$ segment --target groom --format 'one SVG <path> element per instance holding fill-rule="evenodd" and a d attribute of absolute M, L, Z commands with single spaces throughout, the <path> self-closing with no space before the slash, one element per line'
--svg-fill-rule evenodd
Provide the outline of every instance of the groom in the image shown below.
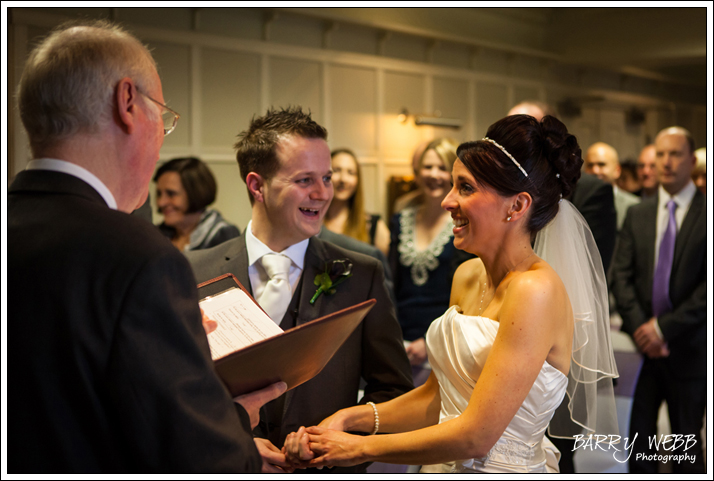
<path fill-rule="evenodd" d="M 386 401 L 412 389 L 411 371 L 402 342 L 401 331 L 385 285 L 382 265 L 374 258 L 341 248 L 317 238 L 325 214 L 333 196 L 330 150 L 326 141 L 327 132 L 298 107 L 284 110 L 269 110 L 265 116 L 254 119 L 235 146 L 242 179 L 246 182 L 252 206 L 252 217 L 243 235 L 210 249 L 191 253 L 189 257 L 198 283 L 226 273 L 233 273 L 277 324 L 286 330 L 371 298 L 378 301 L 357 329 L 316 377 L 268 404 L 261 411 L 261 421 L 254 434 L 262 439 L 264 472 L 276 472 L 276 466 L 286 466 L 284 457 L 276 447 L 283 445 L 286 435 L 304 426 L 316 425 L 337 410 L 357 404 L 360 378 L 367 382 L 360 403 Z M 321 294 L 312 305 L 311 300 L 316 291 L 314 279 L 326 270 L 327 262 L 348 258 L 352 264 L 352 276 L 344 280 L 331 295 Z M 355 468 L 335 468 L 334 472 L 355 472 Z M 283 264 L 282 273 L 276 273 L 276 264 Z M 364 465 L 356 469 L 364 472 Z"/>

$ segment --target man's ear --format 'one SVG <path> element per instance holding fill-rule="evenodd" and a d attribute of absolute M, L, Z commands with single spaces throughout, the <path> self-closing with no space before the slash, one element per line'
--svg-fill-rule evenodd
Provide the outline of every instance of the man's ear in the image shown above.
<path fill-rule="evenodd" d="M 508 215 L 515 221 L 525 216 L 532 204 L 532 197 L 526 192 L 522 192 L 512 197 L 512 201 Z"/>
<path fill-rule="evenodd" d="M 246 185 L 248 189 L 250 195 L 258 202 L 264 202 L 263 189 L 265 182 L 263 178 L 258 174 L 254 172 L 250 172 L 246 177 Z"/>
<path fill-rule="evenodd" d="M 621 175 L 622 171 L 620 163 L 615 166 L 615 180 L 619 179 Z"/>
<path fill-rule="evenodd" d="M 126 77 L 120 80 L 116 88 L 116 98 L 118 122 L 121 128 L 128 134 L 133 133 L 136 126 L 136 107 L 139 93 L 136 86 L 131 78 Z"/>

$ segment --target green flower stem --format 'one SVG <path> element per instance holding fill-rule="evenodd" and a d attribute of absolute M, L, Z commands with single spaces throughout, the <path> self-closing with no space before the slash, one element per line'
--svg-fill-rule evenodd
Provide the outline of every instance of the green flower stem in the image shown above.
<path fill-rule="evenodd" d="M 321 287 L 320 286 L 311 299 L 310 302 L 311 305 L 315 305 L 314 304 L 316 300 L 323 291 L 323 288 Z"/>

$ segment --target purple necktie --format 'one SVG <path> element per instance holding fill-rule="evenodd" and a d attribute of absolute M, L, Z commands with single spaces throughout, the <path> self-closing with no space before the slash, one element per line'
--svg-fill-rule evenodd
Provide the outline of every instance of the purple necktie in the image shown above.
<path fill-rule="evenodd" d="M 653 285 L 653 294 L 652 301 L 653 315 L 657 317 L 666 312 L 670 311 L 672 307 L 669 295 L 669 288 L 672 266 L 677 228 L 675 214 L 675 210 L 677 206 L 673 199 L 666 204 L 669 211 L 669 218 L 667 227 L 660 244 L 658 261 L 654 272 Z"/>

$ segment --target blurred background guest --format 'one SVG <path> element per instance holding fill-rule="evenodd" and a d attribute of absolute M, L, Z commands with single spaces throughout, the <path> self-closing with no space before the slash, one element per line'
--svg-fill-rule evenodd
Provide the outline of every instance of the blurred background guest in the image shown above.
<path fill-rule="evenodd" d="M 224 220 L 219 211 L 206 208 L 215 201 L 217 190 L 215 179 L 208 167 L 200 159 L 193 157 L 171 159 L 158 169 L 154 178 L 156 185 L 156 200 L 159 213 L 164 216 L 164 220 L 158 227 L 180 251 L 186 251 L 210 248 L 240 235 L 238 228 Z"/>
<path fill-rule="evenodd" d="M 654 144 L 649 144 L 642 149 L 638 158 L 637 165 L 638 178 L 640 179 L 641 189 L 640 196 L 644 199 L 656 196 L 659 183 L 656 170 L 655 157 L 655 148 Z"/>
<path fill-rule="evenodd" d="M 683 446 L 673 446 L 667 453 L 673 456 L 687 455 L 691 461 L 671 464 L 674 474 L 706 473 L 700 433 L 707 402 L 707 331 L 710 320 L 707 315 L 707 268 L 706 199 L 691 180 L 696 161 L 694 153 L 694 139 L 688 130 L 678 126 L 664 129 L 655 138 L 657 172 L 660 184 L 656 196 L 632 207 L 619 234 L 612 275 L 614 292 L 622 322 L 622 331 L 629 334 L 644 358 L 637 378 L 630 418 L 629 433 L 633 446 L 629 460 L 630 473 L 658 473 L 657 447 L 649 441 L 656 436 L 661 404 L 666 401 L 672 433 L 690 440 L 685 451 Z"/>
<path fill-rule="evenodd" d="M 616 216 L 613 189 L 610 183 L 602 181 L 594 175 L 585 173 L 580 178 L 569 198 L 573 204 L 584 217 L 594 236 L 603 263 L 604 269 L 607 273 L 614 250 L 617 231 Z M 547 103 L 534 100 L 524 100 L 510 109 L 507 115 L 530 115 L 539 121 L 546 115 L 557 116 L 556 110 Z M 572 462 L 570 468 L 563 466 L 563 460 L 568 458 L 572 461 L 572 448 L 564 450 L 559 448 L 562 454 L 560 467 L 562 472 L 572 472 Z"/>
<path fill-rule="evenodd" d="M 455 248 L 453 244 L 453 226 L 450 213 L 441 207 L 441 203 L 451 188 L 451 169 L 456 156 L 457 143 L 450 139 L 440 138 L 429 143 L 419 159 L 416 181 L 421 192 L 418 205 L 406 207 L 392 217 L 390 226 L 391 242 L 389 257 L 394 279 L 398 319 L 401 326 L 410 363 L 415 367 L 413 373 L 415 385 L 423 383 L 428 375 L 428 369 L 421 369 L 427 358 L 424 336 L 431 322 L 448 309 L 453 275 L 459 264 L 473 256 Z"/>
<path fill-rule="evenodd" d="M 640 196 L 641 186 L 637 173 L 637 164 L 635 160 L 629 158 L 624 160 L 620 163 L 621 171 L 620 177 L 616 181 L 617 186 L 624 191 Z"/>
<path fill-rule="evenodd" d="M 701 148 L 697 149 L 694 153 L 696 157 L 697 161 L 692 174 L 692 178 L 695 184 L 700 191 L 704 194 L 706 194 L 706 146 Z"/>
<path fill-rule="evenodd" d="M 417 202 L 421 193 L 419 189 L 417 188 L 402 195 L 395 199 L 392 212 L 396 213 L 408 206 L 419 203 Z M 415 178 L 418 174 L 419 162 L 424 151 L 429 143 L 429 141 L 421 141 L 415 148 L 412 155 L 412 166 Z"/>
<path fill-rule="evenodd" d="M 596 176 L 608 184 L 612 185 L 617 219 L 617 230 L 621 228 L 628 208 L 633 205 L 639 203 L 640 199 L 635 195 L 621 189 L 617 186 L 616 182 L 619 178 L 621 174 L 621 169 L 617 152 L 613 147 L 603 142 L 596 142 L 587 149 L 585 157 L 585 172 Z"/>
<path fill-rule="evenodd" d="M 334 196 L 323 222 L 326 228 L 331 231 L 345 235 L 374 246 L 387 255 L 389 251 L 390 237 L 389 230 L 378 214 L 369 214 L 364 211 L 364 197 L 361 184 L 361 172 L 359 164 L 355 155 L 351 150 L 342 148 L 331 152 L 333 176 L 332 181 L 334 188 Z"/>
<path fill-rule="evenodd" d="M 538 122 L 546 115 L 557 116 L 553 109 L 546 103 L 534 100 L 524 100 L 510 109 L 507 115 L 514 115 L 523 114 L 533 116 Z"/>

